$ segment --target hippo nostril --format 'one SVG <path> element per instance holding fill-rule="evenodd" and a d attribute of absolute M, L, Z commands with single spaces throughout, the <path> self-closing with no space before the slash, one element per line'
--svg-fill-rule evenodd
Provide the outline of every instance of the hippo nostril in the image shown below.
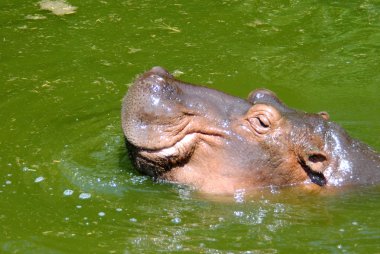
<path fill-rule="evenodd" d="M 325 155 L 321 153 L 315 153 L 308 156 L 306 162 L 304 159 L 300 158 L 299 162 L 301 166 L 305 172 L 312 182 L 320 186 L 323 186 L 327 184 L 327 181 L 323 173 L 323 172 L 325 168 L 325 163 L 327 159 Z"/>
<path fill-rule="evenodd" d="M 307 152 L 301 156 L 300 160 L 301 159 L 305 165 L 307 165 L 312 171 L 317 172 L 323 173 L 328 163 L 328 158 L 326 154 L 322 151 L 317 149 L 313 149 L 315 150 Z"/>

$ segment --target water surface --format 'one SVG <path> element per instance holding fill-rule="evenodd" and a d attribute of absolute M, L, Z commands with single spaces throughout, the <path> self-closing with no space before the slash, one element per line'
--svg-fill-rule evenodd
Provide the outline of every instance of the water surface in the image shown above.
<path fill-rule="evenodd" d="M 170 1 L 103 1 L 71 0 L 67 3 L 77 8 L 73 14 L 58 16 L 47 10 L 41 10 L 37 1 L 4 0 L 0 3 L 0 213 L 0 253 L 149 253 L 164 252 L 217 253 L 380 253 L 380 190 L 377 185 L 343 190 L 331 195 L 303 192 L 294 188 L 261 190 L 251 197 L 239 192 L 234 196 L 218 197 L 201 194 L 182 186 L 154 182 L 134 170 L 126 156 L 120 124 L 120 102 L 129 85 L 138 74 L 158 64 L 180 74 L 180 79 L 214 88 L 236 96 L 245 97 L 253 89 L 265 87 L 275 91 L 289 106 L 311 112 L 326 111 L 353 136 L 380 150 L 380 86 L 380 5 L 378 1 Z"/>

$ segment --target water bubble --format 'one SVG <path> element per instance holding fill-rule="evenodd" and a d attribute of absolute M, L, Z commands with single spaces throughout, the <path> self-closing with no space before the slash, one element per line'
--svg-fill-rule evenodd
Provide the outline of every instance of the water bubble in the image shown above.
<path fill-rule="evenodd" d="M 175 218 L 174 218 L 170 221 L 175 224 L 179 224 L 181 221 L 181 219 L 177 217 Z"/>
<path fill-rule="evenodd" d="M 25 167 L 22 168 L 22 171 L 27 172 L 31 170 L 29 168 L 25 166 Z"/>
<path fill-rule="evenodd" d="M 100 212 L 98 214 L 100 217 L 104 217 L 105 216 L 105 212 Z"/>
<path fill-rule="evenodd" d="M 281 214 L 285 212 L 285 208 L 284 204 L 278 203 L 276 203 L 274 209 L 274 213 L 281 213 Z"/>
<path fill-rule="evenodd" d="M 32 20 L 38 20 L 45 19 L 48 17 L 38 14 L 33 15 L 29 14 L 30 15 L 26 15 L 25 18 L 25 19 Z"/>
<path fill-rule="evenodd" d="M 236 190 L 234 194 L 234 196 L 235 202 L 239 203 L 243 203 L 245 198 L 245 190 L 243 189 L 238 189 L 240 190 Z"/>
<path fill-rule="evenodd" d="M 136 218 L 132 218 L 128 221 L 133 222 L 137 222 L 137 219 Z"/>
<path fill-rule="evenodd" d="M 238 217 L 242 217 L 244 214 L 244 212 L 242 211 L 234 211 L 234 215 Z"/>
<path fill-rule="evenodd" d="M 179 70 L 174 70 L 172 73 L 173 76 L 177 78 L 185 73 Z"/>
<path fill-rule="evenodd" d="M 74 191 L 70 189 L 66 189 L 65 191 L 64 189 L 63 195 L 66 196 L 71 196 L 74 192 Z"/>
<path fill-rule="evenodd" d="M 122 208 L 117 208 L 115 209 L 117 212 L 121 212 L 122 210 Z"/>
<path fill-rule="evenodd" d="M 273 194 L 279 194 L 280 192 L 277 186 L 275 186 L 271 185 L 270 188 L 270 192 Z"/>
<path fill-rule="evenodd" d="M 143 176 L 132 176 L 130 179 L 131 183 L 134 184 L 142 184 L 145 180 L 146 182 L 147 178 Z"/>
<path fill-rule="evenodd" d="M 42 176 L 38 177 L 37 177 L 34 182 L 37 183 L 44 181 L 46 179 Z"/>
<path fill-rule="evenodd" d="M 82 193 L 79 195 L 79 199 L 87 199 L 91 198 L 91 194 L 89 193 Z"/>
<path fill-rule="evenodd" d="M 4 183 L 8 185 L 12 183 L 10 180 L 8 180 Z"/>
<path fill-rule="evenodd" d="M 179 197 L 183 200 L 189 200 L 191 197 L 191 192 L 189 188 L 179 188 L 178 191 Z"/>

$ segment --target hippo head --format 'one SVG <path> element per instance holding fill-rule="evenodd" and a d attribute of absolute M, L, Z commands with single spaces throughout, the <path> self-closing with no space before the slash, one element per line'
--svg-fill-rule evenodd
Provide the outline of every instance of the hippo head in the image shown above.
<path fill-rule="evenodd" d="M 129 153 L 137 169 L 144 173 L 157 178 L 188 184 L 207 192 L 232 192 L 238 189 L 251 189 L 259 187 L 304 184 L 319 186 L 339 185 L 345 182 L 354 182 L 363 178 L 354 168 L 369 160 L 379 162 L 379 156 L 364 144 L 350 138 L 342 128 L 329 120 L 329 115 L 324 112 L 314 114 L 302 112 L 288 107 L 271 91 L 263 89 L 252 91 L 247 100 L 240 99 L 209 88 L 188 84 L 177 80 L 162 67 L 155 67 L 139 77 L 129 89 L 123 101 L 122 118 L 122 125 Z"/>

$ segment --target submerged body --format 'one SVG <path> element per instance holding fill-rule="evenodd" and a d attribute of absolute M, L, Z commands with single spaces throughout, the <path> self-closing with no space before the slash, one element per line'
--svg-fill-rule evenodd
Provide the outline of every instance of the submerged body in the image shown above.
<path fill-rule="evenodd" d="M 273 92 L 263 89 L 253 91 L 246 100 L 234 97 L 215 90 L 180 82 L 161 67 L 155 67 L 140 76 L 130 88 L 124 98 L 122 112 L 122 126 L 130 155 L 138 170 L 153 177 L 190 185 L 202 191 L 217 193 L 233 192 L 239 189 L 251 189 L 268 186 L 301 185 L 319 187 L 349 184 L 370 184 L 380 181 L 380 155 L 365 144 L 353 139 L 338 125 L 330 121 L 327 113 L 310 114 L 289 108 L 279 100 Z"/>

